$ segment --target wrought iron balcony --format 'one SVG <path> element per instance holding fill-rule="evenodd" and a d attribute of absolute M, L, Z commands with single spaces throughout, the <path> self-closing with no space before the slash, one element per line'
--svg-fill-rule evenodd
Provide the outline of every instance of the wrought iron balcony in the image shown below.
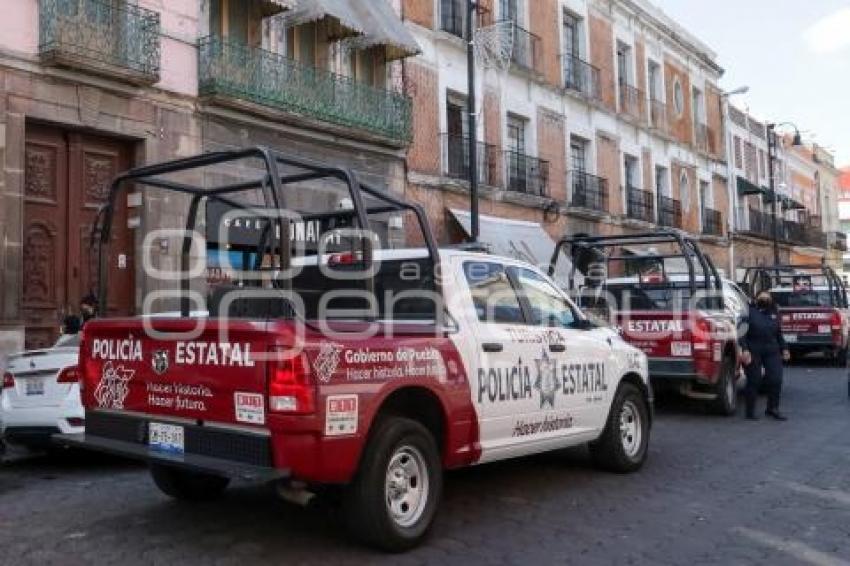
<path fill-rule="evenodd" d="M 773 239 L 774 219 L 772 215 L 753 208 L 748 208 L 745 213 L 741 214 L 739 219 L 747 218 L 746 227 L 742 226 L 738 229 L 742 232 L 762 238 L 769 239 Z M 781 225 L 779 228 L 781 235 Z"/>
<path fill-rule="evenodd" d="M 601 95 L 600 90 L 600 70 L 594 66 L 574 55 L 566 52 L 563 56 L 563 68 L 565 88 L 571 90 L 576 91 L 589 98 L 595 100 L 599 100 Z"/>
<path fill-rule="evenodd" d="M 650 127 L 664 133 L 668 133 L 667 107 L 665 103 L 654 99 L 650 99 L 649 106 Z"/>
<path fill-rule="evenodd" d="M 358 129 L 402 143 L 409 142 L 411 135 L 411 99 L 403 94 L 366 85 L 344 76 L 306 65 L 274 53 L 217 37 L 211 36 L 199 40 L 199 94 L 221 100 L 239 100 L 345 127 Z"/>
<path fill-rule="evenodd" d="M 513 21 L 510 21 L 513 35 L 513 39 L 512 62 L 519 67 L 529 71 L 539 72 L 540 68 L 541 45 L 541 41 L 540 37 L 526 30 Z"/>
<path fill-rule="evenodd" d="M 621 81 L 618 86 L 620 106 L 620 112 L 629 116 L 637 120 L 644 120 L 645 110 L 645 99 L 644 92 L 631 85 Z"/>
<path fill-rule="evenodd" d="M 462 180 L 469 180 L 469 166 L 470 161 L 469 150 L 469 137 L 451 134 L 441 134 L 443 174 L 447 177 Z M 499 160 L 500 152 L 496 146 L 477 141 L 476 159 L 478 164 L 478 179 L 481 184 L 495 186 L 499 184 Z"/>
<path fill-rule="evenodd" d="M 704 208 L 702 216 L 702 233 L 708 235 L 721 237 L 724 235 L 722 215 L 720 211 L 715 210 L 708 208 Z"/>
<path fill-rule="evenodd" d="M 98 74 L 127 81 L 136 84 L 152 84 L 159 81 L 160 69 L 160 16 L 157 12 L 126 3 L 103 0 L 39 0 L 39 54 L 44 63 L 82 69 Z"/>
<path fill-rule="evenodd" d="M 511 191 L 540 196 L 548 195 L 549 162 L 514 151 L 505 151 L 504 156 L 506 168 L 506 188 Z"/>
<path fill-rule="evenodd" d="M 646 222 L 653 222 L 655 218 L 654 197 L 652 192 L 642 190 L 632 187 L 627 187 L 626 193 L 627 199 L 627 217 L 636 220 L 640 220 Z"/>
<path fill-rule="evenodd" d="M 807 237 L 807 232 L 805 224 L 799 222 L 787 220 L 781 220 L 780 227 L 780 239 L 784 240 L 790 243 L 805 245 L 809 244 Z"/>
<path fill-rule="evenodd" d="M 683 217 L 681 203 L 680 201 L 672 198 L 658 195 L 658 224 L 662 226 L 681 229 L 683 226 Z"/>
<path fill-rule="evenodd" d="M 440 29 L 456 36 L 463 38 L 466 36 L 466 28 L 467 4 L 465 0 L 440 0 Z"/>
<path fill-rule="evenodd" d="M 705 123 L 696 122 L 694 127 L 695 141 L 695 146 L 698 151 L 707 152 L 709 151 L 709 128 Z"/>
<path fill-rule="evenodd" d="M 604 212 L 608 210 L 608 184 L 607 179 L 593 175 L 583 171 L 575 170 L 569 171 L 571 193 L 568 206 L 588 209 L 600 212 Z"/>

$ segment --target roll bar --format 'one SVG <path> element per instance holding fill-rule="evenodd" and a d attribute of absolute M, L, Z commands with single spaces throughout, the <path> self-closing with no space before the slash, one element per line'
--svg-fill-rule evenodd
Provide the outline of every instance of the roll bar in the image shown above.
<path fill-rule="evenodd" d="M 369 214 L 411 211 L 416 217 L 435 270 L 438 271 L 439 255 L 437 245 L 426 214 L 420 205 L 407 202 L 359 181 L 355 173 L 347 167 L 332 166 L 310 159 L 288 155 L 264 146 L 256 146 L 237 150 L 212 152 L 131 169 L 112 179 L 107 200 L 99 212 L 92 228 L 92 246 L 98 243 L 98 302 L 104 309 L 108 299 L 108 268 L 105 248 L 109 245 L 118 194 L 132 184 L 146 185 L 169 191 L 191 195 L 181 253 L 181 267 L 183 274 L 188 270 L 192 239 L 191 234 L 197 224 L 198 209 L 202 199 L 214 199 L 234 208 L 256 211 L 261 208 L 272 211 L 271 221 L 277 229 L 271 237 L 265 232 L 258 243 L 258 252 L 266 249 L 267 239 L 287 240 L 271 247 L 272 254 L 276 248 L 281 271 L 286 271 L 292 264 L 292 252 L 289 240 L 291 218 L 282 212 L 289 211 L 286 189 L 293 184 L 311 180 L 336 179 L 346 184 L 352 202 L 353 210 L 330 213 L 326 216 L 353 217 L 359 230 L 369 229 Z M 259 159 L 263 164 L 264 172 L 259 179 L 207 188 L 165 179 L 162 175 L 189 171 L 211 166 L 236 162 L 244 159 Z M 263 205 L 247 205 L 231 198 L 237 192 L 262 190 Z M 190 311 L 189 279 L 185 276 L 181 282 L 181 316 L 188 316 Z M 371 238 L 362 238 L 365 270 L 370 273 L 374 255 L 373 244 Z M 301 169 L 300 174 L 282 175 L 279 169 L 281 165 Z M 364 204 L 363 192 L 382 204 L 369 208 Z M 364 281 L 367 292 L 374 293 L 374 273 Z M 291 279 L 282 280 L 284 289 L 291 289 Z"/>
<path fill-rule="evenodd" d="M 611 248 L 629 245 L 675 244 L 681 253 L 655 254 L 646 258 L 651 259 L 684 258 L 688 270 L 688 281 L 692 294 L 697 290 L 696 266 L 695 261 L 703 271 L 702 286 L 709 291 L 722 291 L 722 281 L 710 257 L 704 254 L 695 240 L 691 237 L 674 230 L 662 229 L 657 232 L 601 236 L 585 235 L 576 235 L 563 237 L 557 243 L 548 270 L 550 277 L 554 274 L 558 262 L 564 252 L 574 259 L 579 250 L 596 250 L 607 263 L 613 260 L 622 260 L 641 259 L 641 256 L 613 256 L 604 251 Z M 569 287 L 572 291 L 575 279 L 576 262 L 572 261 L 569 282 Z"/>
<path fill-rule="evenodd" d="M 746 266 L 742 286 L 753 298 L 762 290 L 768 290 L 781 284 L 783 279 L 792 279 L 798 277 L 823 277 L 826 282 L 831 299 L 834 305 L 836 297 L 841 305 L 848 305 L 848 296 L 846 287 L 841 279 L 833 269 L 827 263 L 823 262 L 819 264 L 783 264 L 771 266 Z"/>

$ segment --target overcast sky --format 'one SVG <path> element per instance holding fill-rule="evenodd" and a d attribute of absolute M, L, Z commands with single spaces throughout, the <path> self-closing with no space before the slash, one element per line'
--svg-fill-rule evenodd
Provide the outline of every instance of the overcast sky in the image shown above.
<path fill-rule="evenodd" d="M 720 85 L 727 90 L 746 85 L 750 87 L 749 93 L 734 97 L 734 103 L 740 107 L 748 107 L 754 116 L 777 122 L 792 121 L 803 131 L 805 139 L 835 150 L 837 165 L 850 165 L 850 0 L 651 0 L 717 52 L 719 63 L 726 71 Z"/>

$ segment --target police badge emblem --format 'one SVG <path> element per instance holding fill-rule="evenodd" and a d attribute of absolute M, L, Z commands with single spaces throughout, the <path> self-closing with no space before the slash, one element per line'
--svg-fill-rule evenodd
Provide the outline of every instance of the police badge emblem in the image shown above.
<path fill-rule="evenodd" d="M 151 364 L 152 368 L 156 374 L 161 375 L 165 373 L 168 369 L 169 365 L 168 355 L 167 351 L 163 350 L 158 350 L 153 353 Z"/>

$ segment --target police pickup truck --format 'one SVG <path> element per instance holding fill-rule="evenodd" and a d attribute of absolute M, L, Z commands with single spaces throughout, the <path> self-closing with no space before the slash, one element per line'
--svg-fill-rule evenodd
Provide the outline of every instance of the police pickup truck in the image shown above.
<path fill-rule="evenodd" d="M 57 436 L 57 442 L 147 460 L 156 486 L 173 497 L 198 501 L 219 495 L 233 477 L 272 482 L 287 493 L 339 492 L 347 524 L 364 542 L 393 552 L 407 549 L 419 543 L 432 525 L 440 498 L 444 470 L 585 444 L 599 467 L 620 473 L 638 470 L 646 458 L 652 419 L 646 356 L 609 329 L 594 326 L 550 278 L 530 264 L 478 252 L 437 249 L 422 210 L 357 181 L 350 172 L 257 149 L 215 154 L 130 171 L 116 179 L 99 229 L 101 274 L 108 275 L 105 248 L 116 194 L 128 184 L 187 191 L 164 180 L 164 175 L 250 157 L 262 160 L 266 171 L 254 184 L 192 189 L 186 239 L 198 238 L 195 222 L 203 201 L 224 201 L 243 216 L 269 214 L 250 225 L 258 228 L 258 243 L 244 256 L 252 268 L 228 274 L 206 294 L 208 315 L 94 320 L 86 325 L 80 350 L 80 372 L 86 416 L 85 434 Z M 369 226 L 370 217 L 386 210 L 411 212 L 421 228 L 424 245 L 415 249 L 373 250 L 377 238 L 350 236 L 347 249 L 296 257 L 279 235 L 296 233 L 293 224 L 317 219 L 283 215 L 289 182 L 309 178 L 335 179 L 348 189 L 352 209 L 332 214 L 335 221 L 348 214 L 351 226 Z M 236 193 L 260 187 L 268 200 L 265 208 L 241 205 Z M 181 281 L 181 313 L 191 314 L 189 280 Z M 186 241 L 180 260 L 186 274 L 195 244 Z M 106 278 L 100 277 L 101 304 L 106 304 Z M 324 228 L 330 215 L 319 218 Z"/>

